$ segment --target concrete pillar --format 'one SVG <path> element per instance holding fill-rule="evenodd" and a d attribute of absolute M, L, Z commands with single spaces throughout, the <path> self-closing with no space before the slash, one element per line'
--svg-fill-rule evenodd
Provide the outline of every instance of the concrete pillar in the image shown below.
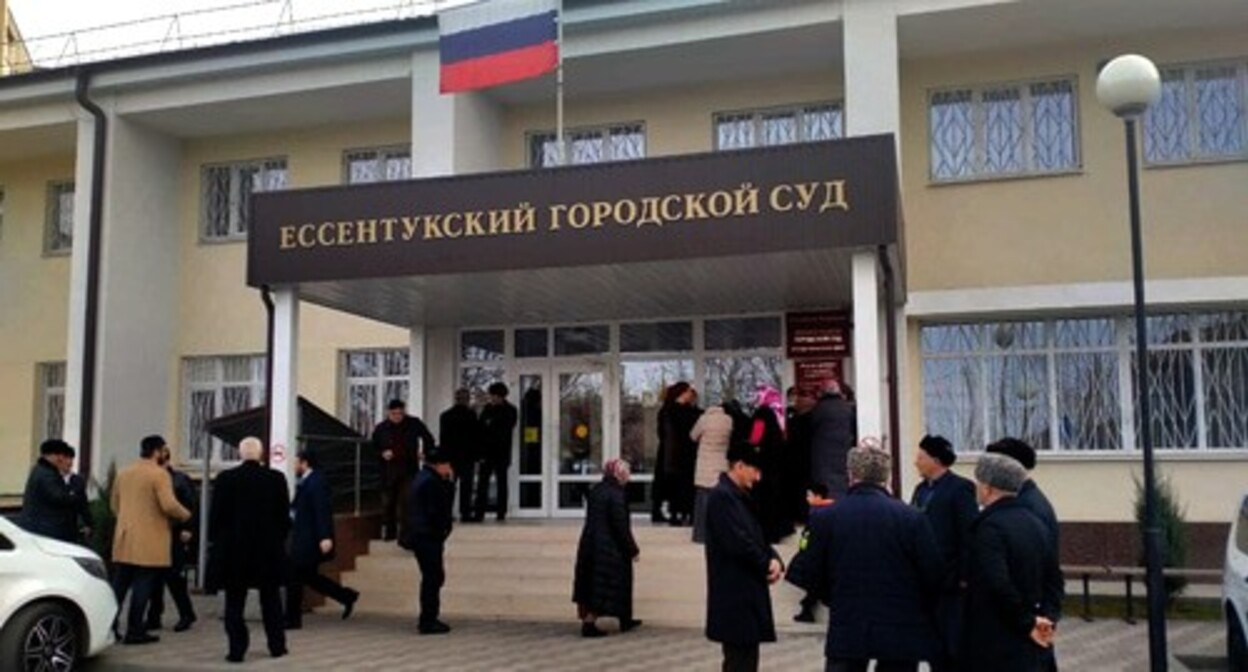
<path fill-rule="evenodd" d="M 880 437 L 884 434 L 883 409 L 886 401 L 882 375 L 884 358 L 881 343 L 879 291 L 879 275 L 876 252 L 864 250 L 854 253 L 851 264 L 853 307 L 853 349 L 857 411 L 857 429 L 859 437 Z"/>
<path fill-rule="evenodd" d="M 457 330 L 453 327 L 425 328 L 425 368 L 424 372 L 425 390 L 425 410 L 427 418 L 436 419 L 441 412 L 453 404 L 453 392 L 460 385 L 456 373 L 456 366 L 459 359 L 457 336 Z"/>
<path fill-rule="evenodd" d="M 270 467 L 286 475 L 293 494 L 295 452 L 298 448 L 298 416 L 297 393 L 299 302 L 297 292 L 292 288 L 284 287 L 273 291 L 274 311 L 274 334 L 271 389 L 272 409 L 272 424 L 270 440 Z"/>
<path fill-rule="evenodd" d="M 435 423 L 437 416 L 434 410 L 426 407 L 425 378 L 427 356 L 426 345 L 426 329 L 422 326 L 410 327 L 409 336 L 409 386 L 407 403 L 409 413 L 422 417 L 430 427 L 436 428 Z"/>
<path fill-rule="evenodd" d="M 432 177 L 495 170 L 501 167 L 500 153 L 502 120 L 498 105 L 480 93 L 444 94 L 439 93 L 439 66 L 436 52 L 423 52 L 413 56 L 411 133 L 413 177 Z"/>
<path fill-rule="evenodd" d="M 72 446 L 82 445 L 82 430 L 80 423 L 84 377 L 83 354 L 86 336 L 86 314 L 88 249 L 90 242 L 90 185 L 93 179 L 93 166 L 92 162 L 95 125 L 93 118 L 83 112 L 77 124 L 73 240 L 70 263 L 70 280 L 65 392 L 65 406 L 62 435 Z M 94 451 L 91 472 L 102 475 L 108 464 L 99 459 L 99 451 Z M 99 446 L 93 435 L 92 446 Z"/>
<path fill-rule="evenodd" d="M 854 136 L 884 133 L 900 134 L 900 94 L 896 3 L 879 0 L 843 0 L 843 47 L 847 135 Z"/>

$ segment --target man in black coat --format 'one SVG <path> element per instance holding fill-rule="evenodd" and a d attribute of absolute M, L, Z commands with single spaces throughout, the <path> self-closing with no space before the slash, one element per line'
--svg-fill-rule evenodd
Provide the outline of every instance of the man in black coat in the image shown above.
<path fill-rule="evenodd" d="M 402 509 L 405 500 L 405 494 L 420 466 L 421 455 L 433 450 L 435 446 L 434 438 L 423 421 L 406 413 L 406 403 L 398 398 L 388 402 L 386 419 L 376 426 L 370 440 L 380 461 L 381 469 L 383 539 L 390 541 L 397 539 L 400 533 L 399 527 L 406 518 Z"/>
<path fill-rule="evenodd" d="M 189 593 L 187 580 L 184 572 L 185 568 L 196 556 L 192 542 L 198 531 L 199 519 L 195 487 L 187 474 L 172 467 L 172 450 L 165 444 L 159 463 L 164 466 L 170 475 L 175 496 L 180 504 L 193 514 L 187 521 L 172 522 L 171 549 L 171 565 L 164 572 L 161 583 L 153 593 L 147 610 L 147 630 L 161 630 L 164 607 L 164 593 L 166 587 L 173 599 L 179 618 L 173 629 L 174 633 L 188 630 L 197 619 Z"/>
<path fill-rule="evenodd" d="M 505 520 L 508 504 L 508 474 L 511 463 L 513 437 L 518 418 L 517 408 L 506 400 L 509 393 L 508 387 L 503 382 L 495 382 L 488 387 L 489 401 L 481 413 L 480 422 L 484 462 L 477 485 L 474 518 L 479 521 L 483 519 L 488 507 L 489 485 L 492 477 L 496 483 L 497 521 Z"/>
<path fill-rule="evenodd" d="M 856 442 L 856 416 L 853 405 L 845 398 L 838 380 L 829 380 L 824 383 L 823 394 L 812 412 L 811 423 L 812 428 L 811 449 L 811 477 L 813 481 L 822 483 L 827 487 L 829 496 L 836 500 L 844 495 L 849 487 L 845 468 L 848 451 Z"/>
<path fill-rule="evenodd" d="M 439 445 L 450 457 L 456 480 L 458 493 L 460 521 L 474 520 L 473 503 L 475 476 L 478 462 L 481 458 L 481 423 L 476 413 L 470 406 L 470 392 L 465 388 L 459 388 L 454 395 L 454 405 L 441 414 L 439 420 Z"/>
<path fill-rule="evenodd" d="M 932 662 L 933 672 L 941 672 L 958 669 L 955 664 L 957 646 L 961 639 L 961 621 L 963 609 L 963 586 L 965 579 L 970 527 L 978 513 L 974 482 L 949 470 L 956 460 L 952 445 L 943 436 L 923 436 L 915 458 L 915 466 L 923 480 L 914 489 L 910 503 L 925 515 L 934 533 L 944 574 L 936 611 L 943 647 L 943 654 Z"/>
<path fill-rule="evenodd" d="M 452 512 L 454 497 L 453 470 L 449 462 L 450 457 L 437 450 L 426 454 L 425 464 L 409 490 L 407 509 L 409 518 L 400 544 L 413 552 L 421 572 L 419 628 L 420 634 L 446 634 L 451 628 L 440 620 L 440 590 L 445 581 L 444 562 L 445 543 L 452 530 Z"/>
<path fill-rule="evenodd" d="M 848 493 L 834 504 L 813 513 L 808 550 L 813 591 L 829 604 L 829 626 L 825 650 L 828 672 L 865 672 L 873 659 L 876 672 L 915 672 L 920 661 L 932 661 L 941 649 L 931 613 L 946 569 L 930 525 L 922 514 L 891 497 L 885 486 L 891 475 L 891 456 L 879 447 L 862 446 L 851 449 L 847 457 Z"/>
<path fill-rule="evenodd" d="M 976 465 L 977 498 L 984 507 L 972 526 L 971 547 L 968 569 L 964 641 L 960 650 L 959 669 L 968 672 L 1037 672 L 1042 669 L 1042 652 L 1052 645 L 1055 614 L 1046 605 L 1046 595 L 1054 593 L 1062 581 L 1060 569 L 1043 525 L 1016 496 L 1027 477 L 1026 470 L 1016 460 L 1000 454 L 986 453 Z"/>
<path fill-rule="evenodd" d="M 752 445 L 738 442 L 730 448 L 727 455 L 728 472 L 720 475 L 718 485 L 708 493 L 705 550 L 707 566 L 708 594 L 706 635 L 710 640 L 721 644 L 724 656 L 722 669 L 726 672 L 752 672 L 758 669 L 760 643 L 776 641 L 769 587 L 783 577 L 783 564 L 779 556 L 767 543 L 750 497 L 750 491 L 760 479 L 760 455 Z"/>
<path fill-rule="evenodd" d="M 343 620 L 351 615 L 359 593 L 319 574 L 318 567 L 321 563 L 332 559 L 335 551 L 333 510 L 330 486 L 318 467 L 315 456 L 304 449 L 297 454 L 296 473 L 298 480 L 295 496 L 291 508 L 293 523 L 290 548 L 291 574 L 286 593 L 285 628 L 300 629 L 302 625 L 303 589 L 305 585 L 343 605 Z"/>
<path fill-rule="evenodd" d="M 22 512 L 16 523 L 28 532 L 71 543 L 81 542 L 80 529 L 91 526 L 84 483 L 81 478 L 71 473 L 75 452 L 66 442 L 57 439 L 43 441 L 40 448 L 40 457 L 30 471 L 23 495 Z"/>
<path fill-rule="evenodd" d="M 1017 438 L 1005 437 L 985 447 L 986 452 L 1003 454 L 1016 460 L 1027 470 L 1028 476 L 1017 495 L 1018 501 L 1040 520 L 1046 530 L 1047 538 L 1052 554 L 1058 559 L 1059 565 L 1061 557 L 1060 548 L 1059 524 L 1053 507 L 1048 499 L 1030 475 L 1037 463 L 1037 457 L 1035 449 L 1025 442 Z M 1062 602 L 1065 595 L 1063 582 L 1057 582 L 1046 594 L 1044 600 L 1045 608 L 1055 623 L 1060 620 Z M 1042 660 L 1041 669 L 1047 672 L 1057 672 L 1055 647 L 1050 646 L 1042 652 Z"/>
<path fill-rule="evenodd" d="M 258 589 L 268 648 L 273 658 L 287 655 L 280 590 L 285 578 L 286 559 L 285 544 L 290 527 L 288 486 L 283 475 L 262 465 L 263 445 L 256 437 L 247 437 L 239 444 L 240 466 L 224 471 L 215 478 L 210 510 L 209 539 L 212 555 L 209 588 L 225 590 L 224 623 L 229 642 L 228 662 L 242 663 L 249 645 L 249 632 L 244 616 L 248 589 Z"/>

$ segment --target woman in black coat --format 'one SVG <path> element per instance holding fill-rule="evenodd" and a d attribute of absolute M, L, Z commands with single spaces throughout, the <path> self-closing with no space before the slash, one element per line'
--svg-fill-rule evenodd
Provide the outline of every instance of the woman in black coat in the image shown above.
<path fill-rule="evenodd" d="M 577 604 L 584 637 L 600 637 L 606 634 L 595 625 L 596 618 L 604 616 L 619 618 L 621 631 L 626 632 L 640 625 L 641 621 L 632 618 L 633 586 L 633 564 L 639 556 L 639 549 L 632 535 L 625 486 L 631 476 L 628 462 L 613 458 L 604 465 L 604 479 L 589 492 L 585 522 L 578 547 L 573 590 L 573 601 Z"/>
<path fill-rule="evenodd" d="M 659 452 L 663 457 L 664 485 L 662 489 L 663 495 L 668 502 L 670 516 L 669 521 L 672 525 L 691 524 L 694 501 L 694 471 L 697 447 L 690 434 L 702 411 L 695 406 L 696 392 L 687 382 L 681 381 L 668 388 L 658 416 L 660 447 Z"/>
<path fill-rule="evenodd" d="M 758 448 L 761 465 L 761 479 L 755 489 L 760 520 L 767 543 L 777 543 L 794 532 L 792 517 L 784 499 L 784 468 L 785 433 L 780 421 L 784 410 L 776 408 L 781 399 L 778 391 L 770 387 L 759 390 L 758 405 L 752 417 L 750 444 Z"/>

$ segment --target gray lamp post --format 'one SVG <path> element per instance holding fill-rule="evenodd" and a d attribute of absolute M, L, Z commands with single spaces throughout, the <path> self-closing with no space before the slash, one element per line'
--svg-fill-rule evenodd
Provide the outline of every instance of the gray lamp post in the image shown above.
<path fill-rule="evenodd" d="M 1124 55 L 1113 59 L 1102 69 L 1098 77 L 1096 91 L 1100 103 L 1125 122 L 1130 222 L 1132 249 L 1138 409 L 1144 473 L 1145 527 L 1143 542 L 1146 559 L 1146 580 L 1148 601 L 1150 669 L 1154 672 L 1163 672 L 1169 668 L 1164 614 L 1165 600 L 1162 571 L 1161 535 L 1157 515 L 1153 447 L 1149 398 L 1150 380 L 1147 350 L 1144 281 L 1140 223 L 1136 123 L 1137 118 L 1161 96 L 1161 80 L 1158 70 L 1149 59 L 1138 55 Z"/>

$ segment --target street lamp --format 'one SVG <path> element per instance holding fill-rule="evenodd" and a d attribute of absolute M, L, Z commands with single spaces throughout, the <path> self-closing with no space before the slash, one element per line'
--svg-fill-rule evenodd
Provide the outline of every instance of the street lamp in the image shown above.
<path fill-rule="evenodd" d="M 1140 435 L 1144 465 L 1145 528 L 1143 541 L 1146 560 L 1146 580 L 1148 601 L 1150 669 L 1154 672 L 1164 672 L 1168 667 L 1167 647 L 1164 614 L 1165 601 L 1162 575 L 1161 536 L 1157 514 L 1149 391 L 1142 244 L 1140 225 L 1136 128 L 1136 119 L 1161 96 L 1161 80 L 1158 70 L 1150 60 L 1141 55 L 1118 56 L 1105 65 L 1098 76 L 1096 94 L 1101 104 L 1125 122 L 1130 222 L 1132 251 L 1138 407 Z"/>

